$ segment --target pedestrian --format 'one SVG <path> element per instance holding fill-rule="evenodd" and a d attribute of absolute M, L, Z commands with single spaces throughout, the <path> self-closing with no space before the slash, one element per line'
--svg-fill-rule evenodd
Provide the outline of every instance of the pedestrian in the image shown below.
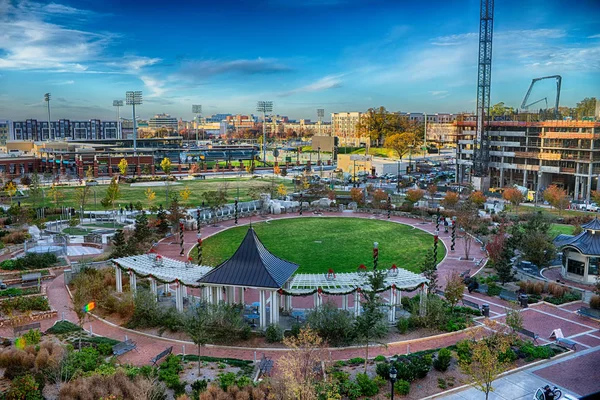
<path fill-rule="evenodd" d="M 449 227 L 448 219 L 444 217 L 444 229 L 445 233 L 448 233 L 448 225 Z"/>

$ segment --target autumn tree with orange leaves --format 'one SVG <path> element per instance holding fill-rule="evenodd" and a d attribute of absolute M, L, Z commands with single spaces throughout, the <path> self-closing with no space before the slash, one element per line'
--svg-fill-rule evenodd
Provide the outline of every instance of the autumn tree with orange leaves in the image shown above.
<path fill-rule="evenodd" d="M 557 209 L 561 216 L 562 211 L 568 207 L 569 201 L 566 190 L 562 189 L 556 185 L 550 185 L 543 193 L 544 200 L 548 202 L 551 206 Z"/>
<path fill-rule="evenodd" d="M 516 213 L 518 214 L 518 208 L 520 204 L 524 201 L 524 197 L 522 192 L 516 188 L 512 187 L 514 188 L 506 188 L 503 193 L 503 198 L 514 206 L 515 206 Z"/>

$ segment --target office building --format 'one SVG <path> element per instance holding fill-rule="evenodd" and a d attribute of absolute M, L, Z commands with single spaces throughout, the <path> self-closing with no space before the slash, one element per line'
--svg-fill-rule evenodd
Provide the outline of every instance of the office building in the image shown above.
<path fill-rule="evenodd" d="M 154 129 L 165 128 L 174 130 L 178 130 L 178 119 L 168 114 L 158 114 L 153 117 L 149 119 L 148 124 L 149 128 Z"/>

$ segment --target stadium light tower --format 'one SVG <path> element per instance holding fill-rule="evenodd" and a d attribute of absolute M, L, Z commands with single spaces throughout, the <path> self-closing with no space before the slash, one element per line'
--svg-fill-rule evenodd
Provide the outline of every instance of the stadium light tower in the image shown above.
<path fill-rule="evenodd" d="M 272 112 L 273 108 L 273 102 L 271 101 L 258 101 L 257 104 L 257 111 L 263 113 L 263 162 L 266 166 L 266 147 L 267 149 L 266 140 L 266 132 L 265 128 L 266 120 L 266 113 L 271 112 Z"/>
<path fill-rule="evenodd" d="M 50 105 L 51 93 L 45 93 L 44 96 L 44 100 L 47 104 L 48 120 L 48 131 L 49 131 L 48 135 L 48 139 L 50 139 L 51 133 L 51 122 Z"/>
<path fill-rule="evenodd" d="M 126 105 L 132 105 L 133 127 L 133 137 L 134 155 L 137 155 L 137 143 L 136 116 L 135 105 L 142 105 L 142 91 L 126 91 Z"/>
<path fill-rule="evenodd" d="M 197 118 L 199 124 L 201 120 L 202 109 L 202 105 L 192 105 L 192 112 L 197 115 Z M 196 144 L 198 147 L 198 129 L 196 126 Z"/>
<path fill-rule="evenodd" d="M 320 108 L 318 109 L 317 110 L 317 115 L 319 123 L 319 129 L 318 133 L 320 136 L 321 132 L 321 129 L 322 121 L 324 117 L 324 109 Z"/>
<path fill-rule="evenodd" d="M 120 120 L 120 107 L 124 106 L 123 105 L 123 101 L 121 100 L 113 100 L 113 106 L 116 107 L 117 111 L 117 119 L 118 135 L 117 135 L 119 139 L 122 139 L 122 132 Z"/>

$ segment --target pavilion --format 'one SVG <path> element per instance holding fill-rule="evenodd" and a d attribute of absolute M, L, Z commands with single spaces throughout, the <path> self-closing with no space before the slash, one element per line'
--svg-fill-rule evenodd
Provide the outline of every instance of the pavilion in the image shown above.
<path fill-rule="evenodd" d="M 367 282 L 368 273 L 365 266 L 358 272 L 336 274 L 330 269 L 327 273 L 315 274 L 295 274 L 298 265 L 280 258 L 269 252 L 257 236 L 251 226 L 233 256 L 216 267 L 202 266 L 170 259 L 152 253 L 145 255 L 132 256 L 113 260 L 116 271 L 116 286 L 118 292 L 122 292 L 122 274 L 125 270 L 130 276 L 130 289 L 135 292 L 138 278 L 149 279 L 151 291 L 158 296 L 158 283 L 164 284 L 166 294 L 175 286 L 175 304 L 178 311 L 183 311 L 183 299 L 189 296 L 187 288 L 200 288 L 201 300 L 213 303 L 224 302 L 245 304 L 245 290 L 258 290 L 258 306 L 259 326 L 264 329 L 271 323 L 279 323 L 280 309 L 291 314 L 293 307 L 293 297 L 298 296 L 304 297 L 313 296 L 315 308 L 322 305 L 322 295 L 342 296 L 342 309 L 350 310 L 349 296 L 353 296 L 353 311 L 355 315 L 360 315 L 360 292 L 371 290 Z M 394 266 L 386 272 L 384 287 L 380 292 L 389 291 L 388 300 L 388 321 L 393 324 L 396 319 L 396 310 L 401 303 L 401 291 L 413 291 L 418 289 L 425 293 L 428 280 L 421 275 Z"/>
<path fill-rule="evenodd" d="M 568 235 L 562 234 L 557 236 L 554 240 L 555 246 L 562 251 L 562 266 L 561 273 L 564 278 L 587 284 L 595 284 L 598 277 L 598 269 L 600 258 L 600 222 L 597 218 L 581 226 L 583 230 L 579 235 Z"/>

